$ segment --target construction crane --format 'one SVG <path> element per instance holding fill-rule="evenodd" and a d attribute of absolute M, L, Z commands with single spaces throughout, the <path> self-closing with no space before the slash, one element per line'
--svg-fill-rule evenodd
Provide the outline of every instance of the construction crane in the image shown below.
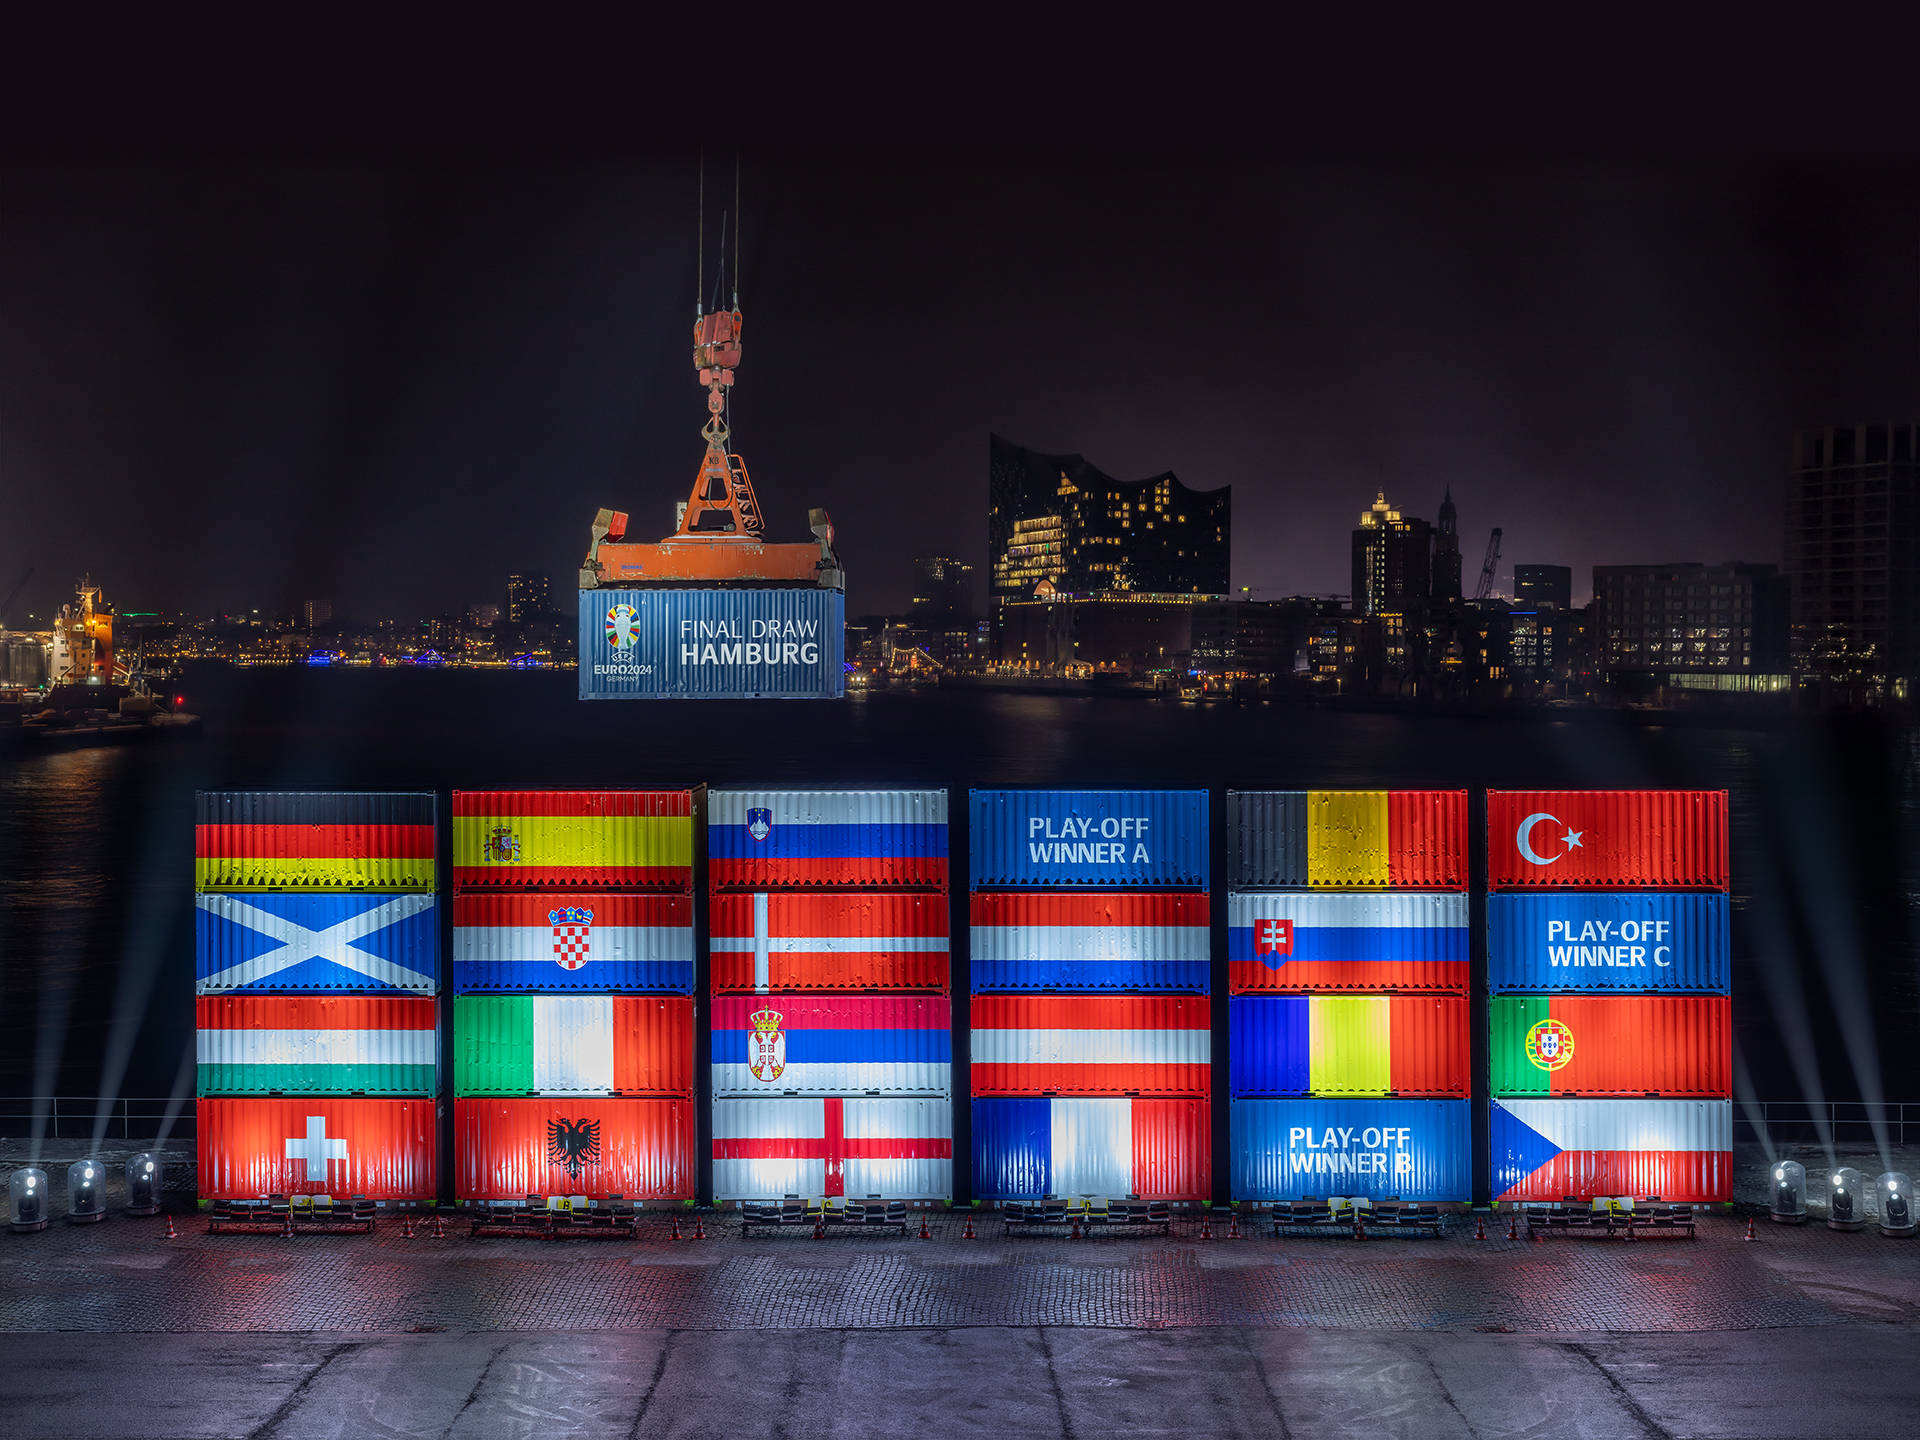
<path fill-rule="evenodd" d="M 27 583 L 36 572 L 36 568 L 30 566 L 6 597 L 4 601 L 0 601 L 0 627 L 4 627 L 4 616 L 6 611 L 17 597 Z"/>
<path fill-rule="evenodd" d="M 1491 533 L 1489 544 L 1474 596 L 1477 601 L 1491 598 L 1501 551 L 1502 529 L 1495 526 Z"/>

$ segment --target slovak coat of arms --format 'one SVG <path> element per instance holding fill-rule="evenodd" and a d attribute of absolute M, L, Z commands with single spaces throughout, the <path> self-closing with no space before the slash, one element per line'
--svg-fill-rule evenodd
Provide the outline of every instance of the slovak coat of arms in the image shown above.
<path fill-rule="evenodd" d="M 773 826 L 773 818 L 770 808 L 750 808 L 747 812 L 747 827 L 749 835 L 756 841 L 764 841 L 770 833 Z"/>
<path fill-rule="evenodd" d="M 590 960 L 591 931 L 594 915 L 589 907 L 568 907 L 549 911 L 549 917 L 553 938 L 553 951 L 557 964 L 569 971 L 581 968 Z"/>
<path fill-rule="evenodd" d="M 755 1079 L 764 1083 L 771 1083 L 780 1077 L 786 1067 L 786 1038 L 784 1033 L 782 1012 L 762 1008 L 748 1016 L 753 1029 L 748 1034 L 748 1067 Z"/>

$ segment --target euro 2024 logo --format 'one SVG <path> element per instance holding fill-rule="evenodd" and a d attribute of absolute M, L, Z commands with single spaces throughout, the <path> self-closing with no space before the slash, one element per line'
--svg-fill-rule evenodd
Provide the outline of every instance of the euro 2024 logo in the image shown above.
<path fill-rule="evenodd" d="M 633 606 L 617 603 L 608 610 L 605 621 L 605 636 L 615 650 L 631 650 L 638 642 L 638 612 Z"/>

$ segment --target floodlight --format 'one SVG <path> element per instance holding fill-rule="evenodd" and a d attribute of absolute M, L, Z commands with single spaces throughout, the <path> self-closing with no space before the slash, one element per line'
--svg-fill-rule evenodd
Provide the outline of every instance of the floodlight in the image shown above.
<path fill-rule="evenodd" d="M 70 1166 L 67 1177 L 69 1223 L 82 1224 L 97 1223 L 105 1218 L 105 1168 L 97 1159 L 83 1159 Z"/>
<path fill-rule="evenodd" d="M 1913 1236 L 1920 1224 L 1916 1222 L 1915 1209 L 1912 1197 L 1912 1182 L 1904 1172 L 1888 1172 L 1879 1177 L 1877 1183 L 1880 1215 L 1879 1224 L 1882 1235 L 1893 1238 L 1907 1238 Z"/>
<path fill-rule="evenodd" d="M 1831 1173 L 1828 1229 L 1857 1232 L 1865 1226 L 1865 1199 L 1862 1174 L 1852 1167 L 1840 1167 Z"/>
<path fill-rule="evenodd" d="M 1807 1224 L 1805 1168 L 1800 1164 L 1791 1160 L 1778 1162 L 1774 1167 L 1770 1218 L 1774 1223 L 1794 1225 Z"/>
<path fill-rule="evenodd" d="M 126 1213 L 133 1215 L 155 1215 L 162 1209 L 162 1186 L 164 1171 L 160 1158 L 151 1152 L 142 1152 L 131 1156 L 126 1165 L 127 1198 Z"/>
<path fill-rule="evenodd" d="M 18 1233 L 45 1229 L 48 1222 L 48 1188 L 46 1172 L 34 1167 L 26 1167 L 13 1172 L 9 1183 L 11 1228 Z"/>

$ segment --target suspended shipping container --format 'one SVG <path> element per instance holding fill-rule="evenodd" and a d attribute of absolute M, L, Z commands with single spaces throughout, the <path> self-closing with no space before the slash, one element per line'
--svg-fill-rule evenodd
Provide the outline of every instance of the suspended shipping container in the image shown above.
<path fill-rule="evenodd" d="M 201 1198 L 248 1198 L 282 1194 L 329 1194 L 337 1198 L 360 1195 L 379 1200 L 430 1201 L 436 1197 L 437 1104 L 429 1099 L 313 1098 L 203 1098 L 197 1108 L 199 1194 Z"/>
<path fill-rule="evenodd" d="M 1212 1036 L 1207 996 L 1005 995 L 975 997 L 971 1004 L 971 1083 L 974 1096 L 1051 1094 L 1105 1096 L 1149 1094 L 1203 1096 L 1210 1094 Z"/>
<path fill-rule="evenodd" d="M 1506 1096 L 1684 1095 L 1723 1098 L 1731 1095 L 1731 1000 L 1723 996 L 1560 996 L 1498 996 L 1489 1001 L 1492 1094 Z"/>
<path fill-rule="evenodd" d="M 1397 1096 L 1468 1096 L 1471 1088 L 1469 1000 L 1462 996 L 1400 995 L 1237 995 L 1228 1001 L 1231 1094 L 1237 1097 L 1296 1095 L 1370 1097 Z"/>
<path fill-rule="evenodd" d="M 952 1195 L 951 1101 L 944 1098 L 717 1098 L 713 1103 L 713 1185 L 716 1200 L 776 1199 L 785 1196 L 950 1200 Z"/>
<path fill-rule="evenodd" d="M 456 996 L 454 1007 L 455 1095 L 462 1096 L 602 1094 L 691 1096 L 693 1092 L 693 1000 L 685 996 L 525 995 L 500 996 Z"/>
<path fill-rule="evenodd" d="M 694 1102 L 684 1099 L 644 1099 L 459 1098 L 454 1102 L 456 1193 L 460 1200 L 519 1200 L 529 1195 L 621 1196 L 628 1200 L 692 1200 L 696 1186 Z"/>
<path fill-rule="evenodd" d="M 416 893 L 199 895 L 195 897 L 195 949 L 196 993 L 206 995 L 235 992 L 384 993 L 436 994 L 438 987 L 439 922 L 433 895 Z"/>
<path fill-rule="evenodd" d="M 1233 1200 L 1273 1204 L 1339 1196 L 1426 1203 L 1465 1202 L 1471 1198 L 1473 1171 L 1469 1101 L 1449 1099 L 1254 1099 L 1235 1099 L 1230 1108 Z"/>
<path fill-rule="evenodd" d="M 653 992 L 691 994 L 695 977 L 692 900 L 679 895 L 570 894 L 521 895 L 461 894 L 453 899 L 452 989 L 464 993 L 545 992 Z"/>
<path fill-rule="evenodd" d="M 976 1199 L 1018 1199 L 1076 1195 L 1198 1201 L 1211 1197 L 1211 1104 L 1205 1099 L 1129 1098 L 977 1098 L 972 1101 L 973 1192 Z"/>
<path fill-rule="evenodd" d="M 1487 795 L 1488 833 L 1488 882 L 1490 889 L 1727 889 L 1729 882 L 1727 798 L 1726 791 L 1489 791 Z"/>
<path fill-rule="evenodd" d="M 1666 991 L 1684 993 L 1727 993 L 1730 985 L 1730 912 L 1727 894 L 1638 892 L 1630 893 L 1496 893 L 1488 896 L 1488 985 L 1491 992 L 1596 991 Z"/>
<path fill-rule="evenodd" d="M 437 1093 L 437 1019 L 434 999 L 394 995 L 203 995 L 196 1000 L 198 1095 L 298 1094 L 428 1096 Z"/>
<path fill-rule="evenodd" d="M 973 992 L 1057 990 L 1208 993 L 1210 983 L 1209 897 L 1205 894 L 1047 893 L 974 893 L 969 898 L 971 925 L 971 979 Z"/>
<path fill-rule="evenodd" d="M 713 890 L 901 889 L 911 887 L 946 888 L 948 876 L 947 791 L 936 790 L 710 791 L 708 809 L 708 881 Z"/>
<path fill-rule="evenodd" d="M 1147 791 L 971 790 L 971 888 L 977 890 L 1045 888 L 1057 889 L 1204 890 L 1208 887 L 1209 827 L 1206 791 Z"/>
<path fill-rule="evenodd" d="M 1732 1199 L 1731 1100 L 1640 1099 L 1495 1099 L 1491 1104 L 1492 1189 L 1497 1200 L 1558 1201 L 1569 1195 L 1583 1200 L 1598 1196 L 1658 1197 L 1669 1202 L 1714 1202 Z"/>
<path fill-rule="evenodd" d="M 431 792 L 202 792 L 196 795 L 195 888 L 204 891 L 432 891 L 436 884 L 436 796 Z"/>
<path fill-rule="evenodd" d="M 714 994 L 876 990 L 948 993 L 950 981 L 948 898 L 943 893 L 758 893 L 714 894 L 709 903 L 710 983 Z"/>
<path fill-rule="evenodd" d="M 1228 791 L 1226 802 L 1230 876 L 1232 889 L 1359 889 L 1466 890 L 1468 881 L 1467 794 L 1466 790 L 1321 791 Z"/>
<path fill-rule="evenodd" d="M 1230 988 L 1234 993 L 1324 991 L 1329 992 L 1384 991 L 1465 994 L 1469 977 L 1469 898 L 1465 893 L 1391 894 L 1234 893 L 1229 895 L 1228 966 Z"/>
<path fill-rule="evenodd" d="M 945 996 L 839 997 L 803 995 L 721 996 L 713 1000 L 711 1027 L 712 1095 L 720 1096 L 839 1095 L 951 1095 L 952 1019 L 950 1002 Z"/>
<path fill-rule="evenodd" d="M 579 595 L 579 695 L 582 700 L 641 698 L 744 699 L 838 699 L 844 695 L 844 594 L 837 589 L 808 586 L 789 589 L 580 590 Z"/>
<path fill-rule="evenodd" d="M 453 859 L 456 890 L 540 890 L 574 891 L 641 890 L 686 893 L 691 889 L 693 845 L 692 796 L 687 790 L 605 790 L 453 791 Z"/>

